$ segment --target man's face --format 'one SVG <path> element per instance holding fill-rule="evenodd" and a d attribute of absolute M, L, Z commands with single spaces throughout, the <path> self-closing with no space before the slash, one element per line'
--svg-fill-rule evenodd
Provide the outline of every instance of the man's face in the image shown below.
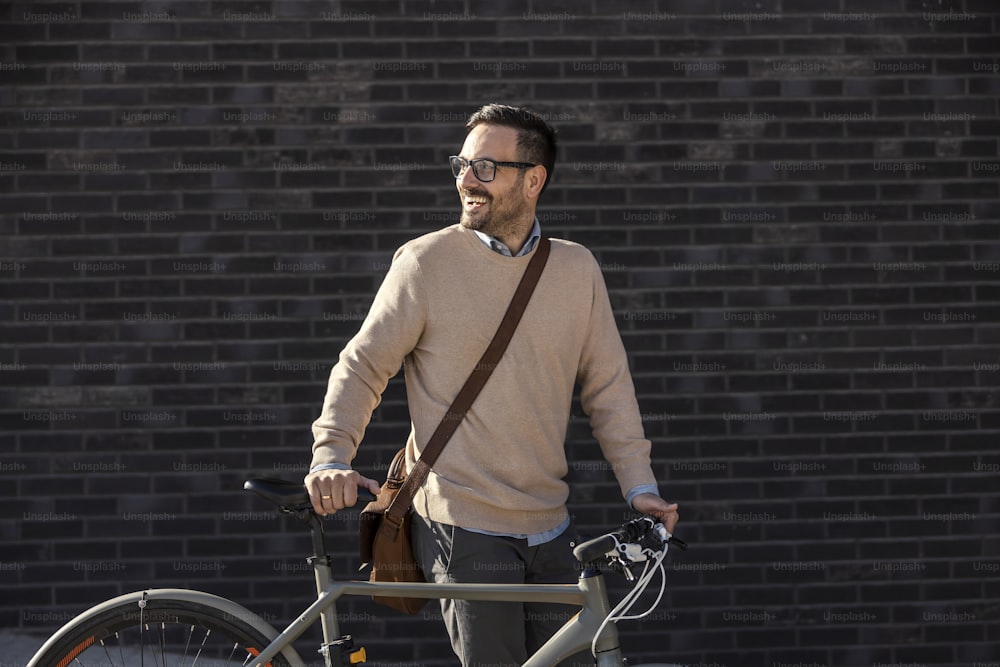
<path fill-rule="evenodd" d="M 524 193 L 524 169 L 498 166 L 493 180 L 485 183 L 479 180 L 469 165 L 456 180 L 456 187 L 460 195 L 462 210 L 460 222 L 462 226 L 500 238 L 506 238 L 509 234 L 517 232 L 532 215 L 532 210 Z M 504 126 L 482 124 L 477 126 L 468 134 L 459 155 L 467 160 L 487 158 L 500 162 L 520 162 L 516 146 L 518 134 L 516 129 Z"/>

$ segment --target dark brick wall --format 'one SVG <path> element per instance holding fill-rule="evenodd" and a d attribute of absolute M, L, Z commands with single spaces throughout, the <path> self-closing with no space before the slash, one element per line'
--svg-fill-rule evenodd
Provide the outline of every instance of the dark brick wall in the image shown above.
<path fill-rule="evenodd" d="M 164 2 L 12 3 L 0 8 L 0 192 L 0 313 L 0 484 L 0 625 L 43 633 L 102 598 L 148 586 L 191 586 L 240 599 L 280 626 L 308 602 L 311 584 L 299 558 L 309 545 L 300 531 L 239 490 L 248 473 L 301 477 L 329 366 L 363 317 L 395 247 L 413 236 L 456 222 L 458 207 L 444 158 L 462 144 L 464 117 L 485 100 L 531 103 L 562 131 L 562 159 L 539 214 L 546 233 L 587 244 L 601 260 L 627 347 L 664 492 L 683 504 L 682 534 L 693 547 L 672 559 L 668 596 L 651 620 L 623 624 L 632 659 L 727 665 L 1000 665 L 1000 483 L 1000 286 L 998 115 L 1000 71 L 996 0 L 714 0 L 610 2 Z M 345 608 L 347 630 L 365 637 L 374 660 L 430 665 L 450 654 L 434 613 L 412 620 L 389 616 L 362 599 Z M 570 428 L 574 515 L 590 535 L 625 518 L 615 485 L 577 408 Z M 378 476 L 407 431 L 403 387 L 393 381 L 357 465 Z M 328 521 L 338 565 L 347 573 L 356 566 L 353 515 Z"/>

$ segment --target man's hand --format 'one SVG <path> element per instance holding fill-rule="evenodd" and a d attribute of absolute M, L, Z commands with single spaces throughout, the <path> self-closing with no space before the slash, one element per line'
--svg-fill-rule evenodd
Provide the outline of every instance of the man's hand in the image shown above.
<path fill-rule="evenodd" d="M 364 477 L 354 470 L 344 470 L 334 469 L 318 471 L 306 476 L 304 482 L 316 513 L 322 516 L 326 516 L 346 507 L 351 507 L 357 503 L 358 487 L 363 487 L 377 495 L 381 488 L 377 481 Z"/>
<path fill-rule="evenodd" d="M 666 528 L 668 532 L 673 533 L 674 528 L 679 519 L 678 506 L 676 503 L 670 503 L 656 495 L 648 493 L 644 493 L 635 497 L 632 502 L 632 505 L 635 510 L 649 516 L 656 517 Z"/>

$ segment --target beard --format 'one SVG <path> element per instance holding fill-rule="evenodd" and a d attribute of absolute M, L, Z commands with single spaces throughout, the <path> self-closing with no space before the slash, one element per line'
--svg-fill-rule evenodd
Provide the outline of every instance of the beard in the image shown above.
<path fill-rule="evenodd" d="M 508 239 L 523 232 L 524 220 L 530 216 L 530 209 L 526 200 L 518 194 L 523 184 L 523 173 L 507 191 L 491 195 L 486 190 L 472 188 L 461 193 L 463 205 L 460 222 L 462 226 L 502 240 Z M 468 211 L 464 205 L 464 194 L 480 195 L 488 199 L 483 211 Z"/>

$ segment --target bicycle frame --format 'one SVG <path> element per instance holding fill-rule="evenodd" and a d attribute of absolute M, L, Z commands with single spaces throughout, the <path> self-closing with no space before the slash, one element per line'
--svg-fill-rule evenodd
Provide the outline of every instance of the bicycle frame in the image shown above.
<path fill-rule="evenodd" d="M 578 652 L 595 650 L 597 667 L 623 667 L 625 663 L 619 644 L 618 630 L 614 622 L 605 622 L 611 612 L 603 573 L 593 564 L 586 565 L 576 584 L 503 584 L 413 583 L 350 581 L 333 581 L 331 560 L 325 548 L 322 520 L 314 513 L 306 491 L 301 485 L 277 480 L 248 480 L 243 487 L 254 491 L 310 526 L 314 554 L 309 560 L 314 570 L 317 599 L 293 621 L 245 667 L 263 667 L 297 639 L 305 630 L 319 619 L 323 629 L 323 655 L 327 667 L 345 667 L 345 637 L 341 635 L 336 612 L 336 601 L 346 595 L 376 597 L 400 597 L 430 599 L 456 599 L 523 602 L 542 602 L 577 606 L 581 609 L 520 667 L 549 667 Z M 635 666 L 640 667 L 678 667 L 662 663 Z M 614 536 L 606 535 L 601 540 Z"/>
<path fill-rule="evenodd" d="M 332 582 L 330 566 L 314 561 L 318 598 L 266 647 L 249 667 L 261 667 L 297 638 L 319 618 L 322 624 L 325 645 L 341 637 L 334 604 L 343 596 L 401 596 L 418 598 L 537 602 L 546 602 L 582 606 L 581 611 L 575 615 L 524 663 L 521 667 L 550 667 L 569 655 L 591 647 L 592 639 L 610 610 L 603 574 L 594 568 L 584 570 L 577 584 L 454 584 L 351 581 Z M 619 667 L 623 664 L 615 623 L 607 623 L 596 643 L 598 667 Z M 327 665 L 332 665 L 331 656 L 326 654 Z"/>

